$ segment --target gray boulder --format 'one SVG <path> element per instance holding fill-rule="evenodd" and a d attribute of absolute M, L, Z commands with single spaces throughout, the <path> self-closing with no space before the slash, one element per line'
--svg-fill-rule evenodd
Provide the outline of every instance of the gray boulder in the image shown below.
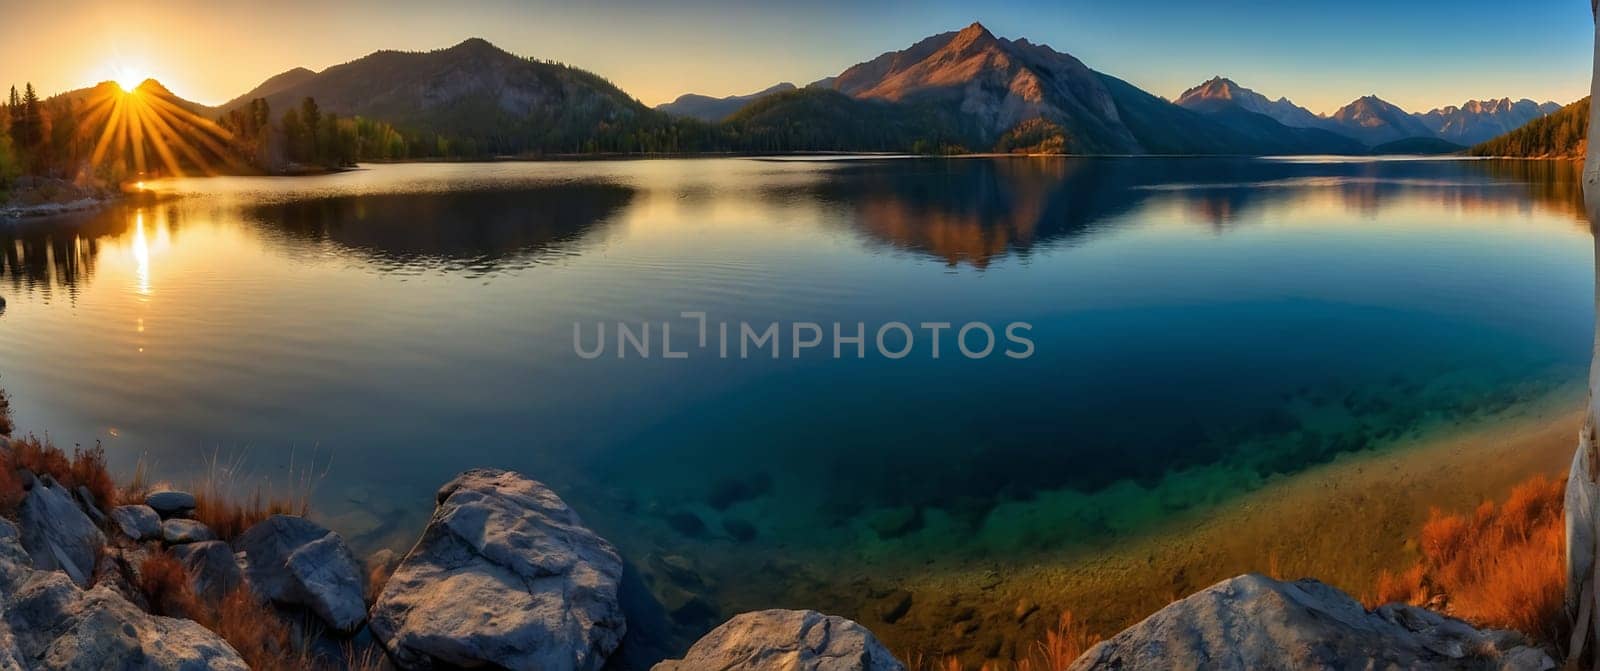
<path fill-rule="evenodd" d="M 216 540 L 216 536 L 208 526 L 195 520 L 175 518 L 166 520 L 161 523 L 161 537 L 166 543 L 174 545 Z"/>
<path fill-rule="evenodd" d="M 809 610 L 778 610 L 774 609 L 740 614 L 708 633 L 692 646 L 683 659 L 664 661 L 654 666 L 652 671 L 698 671 L 704 669 L 717 669 L 723 671 L 764 671 L 770 669 L 783 669 L 793 671 L 904 671 L 906 667 L 891 655 L 870 631 L 854 621 Z"/>
<path fill-rule="evenodd" d="M 512 670 L 587 671 L 600 668 L 622 639 L 626 624 L 617 597 L 623 562 L 613 546 L 584 526 L 576 513 L 546 486 L 517 473 L 493 469 L 471 469 L 440 488 L 434 513 L 419 542 L 401 562 L 373 607 L 370 630 L 402 668 L 488 667 Z"/>
<path fill-rule="evenodd" d="M 112 509 L 110 517 L 122 533 L 133 540 L 140 541 L 160 538 L 162 534 L 162 527 L 160 518 L 155 510 L 145 505 L 134 504 L 118 506 Z"/>
<path fill-rule="evenodd" d="M 1283 582 L 1252 574 L 1229 579 L 1170 605 L 1128 629 L 1090 649 L 1069 668 L 1073 671 L 1092 669 L 1142 670 L 1147 669 L 1196 668 L 1245 671 L 1251 669 L 1509 669 L 1541 671 L 1557 668 L 1550 657 L 1514 632 L 1476 629 L 1466 623 L 1419 607 L 1391 603 L 1369 612 L 1345 593 L 1315 580 Z"/>
<path fill-rule="evenodd" d="M 104 586 L 83 591 L 61 572 L 30 570 L 31 560 L 21 546 L 16 528 L 0 519 L 0 669 L 141 670 L 247 671 L 247 665 L 224 640 L 193 621 L 149 615 Z"/>
<path fill-rule="evenodd" d="M 105 543 L 104 535 L 78 505 L 67 490 L 47 475 L 41 478 L 24 471 L 23 476 L 28 490 L 22 501 L 19 512 L 21 547 L 31 556 L 34 568 L 42 570 L 61 570 L 80 586 L 87 586 L 94 568 L 98 551 Z"/>
<path fill-rule="evenodd" d="M 180 517 L 192 514 L 197 504 L 196 499 L 191 493 L 175 490 L 163 490 L 150 493 L 146 496 L 145 504 L 152 508 L 164 519 L 174 517 Z"/>
<path fill-rule="evenodd" d="M 192 543 L 173 547 L 171 552 L 187 569 L 195 592 L 214 602 L 220 599 L 243 582 L 243 574 L 232 550 L 225 542 L 212 540 Z"/>
<path fill-rule="evenodd" d="M 363 597 L 363 574 L 360 565 L 340 536 L 302 517 L 286 515 L 275 515 L 250 528 L 235 541 L 235 548 L 245 554 L 247 580 L 259 596 L 280 604 L 307 607 L 332 628 L 346 632 L 356 631 L 366 618 L 366 606 Z"/>

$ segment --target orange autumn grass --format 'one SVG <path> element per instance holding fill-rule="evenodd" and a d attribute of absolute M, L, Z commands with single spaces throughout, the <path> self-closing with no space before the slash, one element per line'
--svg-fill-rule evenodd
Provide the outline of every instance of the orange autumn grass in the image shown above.
<path fill-rule="evenodd" d="M 244 491 L 245 486 L 238 481 L 243 470 L 242 456 L 229 463 L 223 463 L 214 455 L 209 461 L 206 473 L 185 488 L 195 496 L 196 505 L 192 517 L 207 526 L 222 540 L 231 541 L 251 526 L 275 514 L 306 516 L 309 510 L 311 495 L 324 473 L 315 473 L 309 469 L 299 470 L 291 463 L 289 472 L 294 480 L 286 491 L 267 491 L 256 485 L 248 497 L 236 497 L 236 492 Z M 129 483 L 120 490 L 119 497 L 123 503 L 142 502 L 145 496 L 159 487 L 145 483 L 144 465 L 141 461 Z"/>
<path fill-rule="evenodd" d="M 1515 487 L 1502 505 L 1488 500 L 1470 514 L 1447 514 L 1435 508 L 1418 536 L 1421 558 L 1417 564 L 1397 573 L 1385 571 L 1379 576 L 1375 590 L 1366 601 L 1368 606 L 1397 601 L 1420 605 L 1428 605 L 1481 626 L 1513 629 L 1555 646 L 1564 643 L 1569 624 L 1563 610 L 1565 570 L 1564 559 L 1563 482 L 1540 475 Z"/>
<path fill-rule="evenodd" d="M 215 601 L 197 596 L 184 564 L 168 552 L 155 552 L 138 565 L 139 589 L 149 602 L 151 611 L 157 614 L 190 619 L 219 635 L 230 644 L 251 669 L 258 671 L 298 671 L 328 669 L 351 671 L 367 671 L 382 668 L 383 658 L 372 649 L 358 651 L 348 647 L 339 659 L 330 659 L 314 654 L 306 645 L 296 645 L 297 638 L 289 625 L 274 612 L 273 607 L 258 600 L 248 587 L 240 585 Z"/>
<path fill-rule="evenodd" d="M 1063 611 L 1051 629 L 1046 630 L 1044 639 L 1036 642 L 1026 655 L 1010 662 L 990 661 L 978 667 L 979 671 L 1063 671 L 1091 647 L 1100 642 L 1101 638 L 1087 631 L 1070 611 Z M 908 667 L 920 671 L 967 671 L 958 658 L 950 656 L 935 660 L 927 659 L 919 655 L 912 655 Z"/>

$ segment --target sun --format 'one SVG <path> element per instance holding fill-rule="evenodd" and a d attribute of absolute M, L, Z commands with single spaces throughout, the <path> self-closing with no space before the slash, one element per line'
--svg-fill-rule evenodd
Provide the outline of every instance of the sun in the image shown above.
<path fill-rule="evenodd" d="M 113 80 L 123 92 L 131 93 L 135 91 L 140 84 L 150 77 L 138 68 L 127 65 L 113 66 L 114 75 Z"/>

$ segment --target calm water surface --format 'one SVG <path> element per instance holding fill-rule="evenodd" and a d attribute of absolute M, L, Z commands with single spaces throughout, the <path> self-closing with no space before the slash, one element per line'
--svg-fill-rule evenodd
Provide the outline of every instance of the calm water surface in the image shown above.
<path fill-rule="evenodd" d="M 64 444 L 101 442 L 123 472 L 143 457 L 152 472 L 181 482 L 218 463 L 245 481 L 283 485 L 312 469 L 317 513 L 363 548 L 408 547 L 428 515 L 434 489 L 462 468 L 484 464 L 519 469 L 551 484 L 648 574 L 655 555 L 680 554 L 700 564 L 722 596 L 755 590 L 773 556 L 825 566 L 824 575 L 948 563 L 1032 560 L 1067 548 L 1113 544 L 1175 512 L 1211 505 L 1344 453 L 1374 450 L 1525 404 L 1581 398 L 1593 322 L 1592 246 L 1572 164 L 1531 162 L 1017 158 L 784 161 L 738 159 L 376 166 L 328 177 L 191 179 L 149 184 L 161 196 L 80 219 L 0 226 L 0 384 L 14 395 L 18 424 Z M 687 334 L 681 311 L 705 311 L 714 322 L 1030 322 L 1037 353 L 1030 359 L 833 358 L 826 346 L 798 359 L 582 360 L 573 353 L 573 323 L 670 321 Z"/>

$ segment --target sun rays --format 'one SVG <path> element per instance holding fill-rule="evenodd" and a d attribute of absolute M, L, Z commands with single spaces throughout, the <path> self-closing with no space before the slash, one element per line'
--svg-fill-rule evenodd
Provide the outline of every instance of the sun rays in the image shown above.
<path fill-rule="evenodd" d="M 87 101 L 79 132 L 92 137 L 98 132 L 89 163 L 93 169 L 121 166 L 131 175 L 142 176 L 155 171 L 171 176 L 180 176 L 192 172 L 209 175 L 218 174 L 218 164 L 228 160 L 231 134 L 216 123 L 172 102 L 164 88 L 151 79 L 131 86 L 119 77 L 114 86 L 103 85 L 95 89 Z"/>

